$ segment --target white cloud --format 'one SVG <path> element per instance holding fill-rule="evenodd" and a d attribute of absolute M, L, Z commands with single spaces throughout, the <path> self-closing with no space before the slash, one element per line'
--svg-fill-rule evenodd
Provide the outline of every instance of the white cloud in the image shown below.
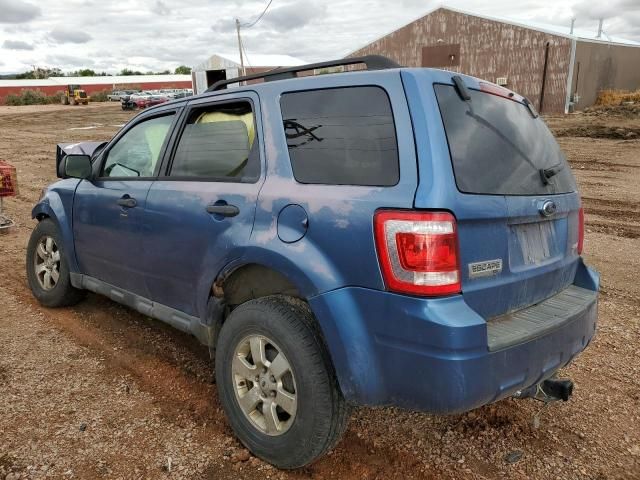
<path fill-rule="evenodd" d="M 606 2 L 597 3 L 590 0 L 582 0 L 573 6 L 573 11 L 576 17 L 591 19 L 609 19 L 624 15 L 625 16 L 631 13 L 636 13 L 640 12 L 640 2 L 637 0 L 610 0 Z"/>
<path fill-rule="evenodd" d="M 4 49 L 17 50 L 31 50 L 35 49 L 33 45 L 26 42 L 21 41 L 17 40 L 5 40 L 2 46 Z"/>
<path fill-rule="evenodd" d="M 55 43 L 63 44 L 66 43 L 83 44 L 88 42 L 93 38 L 87 33 L 74 27 L 60 26 L 56 26 L 49 34 L 49 38 Z"/>
<path fill-rule="evenodd" d="M 41 15 L 41 9 L 37 6 L 21 0 L 0 0 L 0 23 L 24 23 L 32 20 Z"/>
<path fill-rule="evenodd" d="M 161 0 L 156 0 L 155 6 L 156 7 L 152 9 L 152 12 L 157 14 L 163 16 L 169 15 L 171 13 L 171 9 Z"/>
<path fill-rule="evenodd" d="M 6 41 L 21 41 L 35 46 L 34 50 L 11 50 L 10 55 L 3 55 L 0 73 L 24 71 L 35 65 L 43 67 L 59 67 L 66 71 L 75 70 L 83 66 L 113 73 L 125 68 L 146 71 L 174 70 L 179 64 L 196 65 L 214 53 L 237 52 L 235 17 L 245 24 L 255 20 L 265 7 L 268 0 L 116 0 L 108 2 L 93 0 L 31 0 L 0 0 L 0 46 Z M 434 0 L 399 0 L 393 3 L 386 0 L 273 0 L 273 4 L 259 23 L 252 28 L 241 30 L 250 62 L 252 54 L 269 53 L 289 54 L 311 62 L 339 58 L 373 40 L 419 17 L 441 2 Z M 605 16 L 604 29 L 606 33 L 640 40 L 640 0 L 611 0 L 597 4 L 590 0 L 526 0 L 515 2 L 511 0 L 450 0 L 447 5 L 484 14 L 568 25 L 573 16 L 577 17 L 576 27 L 597 31 L 598 16 Z"/>
<path fill-rule="evenodd" d="M 296 2 L 273 8 L 267 12 L 261 21 L 263 27 L 267 27 L 278 32 L 284 33 L 289 31 L 298 30 L 314 23 L 321 23 L 323 18 L 326 16 L 328 8 L 327 4 L 323 2 L 305 2 L 303 9 L 300 3 Z"/>

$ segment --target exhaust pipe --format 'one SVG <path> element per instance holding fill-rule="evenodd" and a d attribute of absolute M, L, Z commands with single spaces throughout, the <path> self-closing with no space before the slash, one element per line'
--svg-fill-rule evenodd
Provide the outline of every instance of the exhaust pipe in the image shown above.
<path fill-rule="evenodd" d="M 549 379 L 542 382 L 542 389 L 546 395 L 554 399 L 558 399 L 567 402 L 571 396 L 573 392 L 573 384 L 572 380 L 568 379 Z"/>
<path fill-rule="evenodd" d="M 572 395 L 574 385 L 572 380 L 568 379 L 551 378 L 528 388 L 524 390 L 518 391 L 512 396 L 517 399 L 532 398 L 547 403 L 560 400 L 567 402 Z"/>

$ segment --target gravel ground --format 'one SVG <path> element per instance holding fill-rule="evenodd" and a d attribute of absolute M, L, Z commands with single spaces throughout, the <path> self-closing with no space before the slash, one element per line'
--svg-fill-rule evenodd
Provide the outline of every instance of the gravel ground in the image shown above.
<path fill-rule="evenodd" d="M 18 226 L 0 237 L 0 479 L 33 478 L 276 479 L 544 478 L 579 479 L 640 478 L 640 255 L 640 139 L 619 139 L 623 131 L 636 132 L 640 126 L 638 116 L 576 115 L 549 118 L 578 177 L 587 216 L 586 259 L 602 273 L 599 332 L 591 347 L 562 373 L 576 381 L 575 394 L 569 403 L 548 405 L 540 414 L 540 425 L 535 429 L 533 419 L 542 405 L 531 400 L 507 400 L 458 416 L 440 417 L 388 408 L 357 408 L 345 437 L 332 453 L 312 466 L 296 472 L 281 472 L 250 455 L 233 437 L 219 405 L 206 350 L 188 336 L 93 294 L 75 308 L 49 310 L 39 306 L 29 293 L 24 272 L 25 245 L 34 223 L 29 215 L 42 187 L 55 179 L 55 144 L 59 142 L 108 139 L 132 115 L 116 105 L 12 108 L 0 107 L 0 157 L 18 167 L 20 195 L 4 203 Z"/>

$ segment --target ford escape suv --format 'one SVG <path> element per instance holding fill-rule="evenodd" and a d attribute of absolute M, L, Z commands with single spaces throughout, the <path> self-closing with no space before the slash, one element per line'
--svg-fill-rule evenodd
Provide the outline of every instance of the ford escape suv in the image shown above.
<path fill-rule="evenodd" d="M 254 454 L 284 469 L 304 466 L 332 448 L 345 430 L 350 405 L 391 405 L 440 414 L 460 413 L 513 395 L 521 397 L 545 384 L 587 346 L 595 333 L 599 276 L 582 262 L 583 214 L 576 184 L 564 156 L 544 122 L 524 97 L 482 80 L 441 70 L 401 68 L 382 57 L 363 57 L 247 76 L 240 81 L 266 81 L 226 88 L 232 81 L 219 81 L 204 94 L 163 104 L 138 114 L 109 141 L 57 145 L 58 182 L 48 187 L 33 210 L 36 225 L 26 251 L 28 280 L 35 297 L 45 306 L 73 305 L 88 291 L 96 292 L 196 336 L 212 353 L 220 401 L 236 435 Z M 297 76 L 298 71 L 360 62 L 369 69 L 314 76 Z"/>

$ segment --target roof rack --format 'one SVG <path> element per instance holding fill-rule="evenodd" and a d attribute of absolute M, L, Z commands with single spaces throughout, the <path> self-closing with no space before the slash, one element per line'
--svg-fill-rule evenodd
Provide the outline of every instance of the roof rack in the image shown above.
<path fill-rule="evenodd" d="M 365 64 L 368 70 L 377 70 L 397 68 L 401 68 L 401 65 L 386 57 L 379 55 L 369 55 L 365 56 L 348 58 L 284 68 L 278 68 L 262 73 L 242 76 L 230 79 L 222 80 L 216 82 L 205 91 L 208 92 L 219 90 L 230 84 L 237 83 L 244 81 L 259 79 L 264 79 L 264 81 L 273 81 L 285 79 L 296 78 L 298 72 L 317 69 L 358 64 Z"/>

